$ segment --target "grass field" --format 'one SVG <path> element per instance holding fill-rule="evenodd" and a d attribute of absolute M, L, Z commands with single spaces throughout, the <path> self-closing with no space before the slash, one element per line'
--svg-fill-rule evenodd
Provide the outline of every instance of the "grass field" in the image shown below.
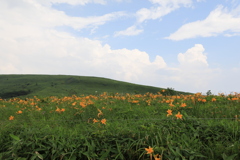
<path fill-rule="evenodd" d="M 115 159 L 124 160 L 219 160 L 240 160 L 240 94 L 236 93 L 229 95 L 222 94 L 205 96 L 198 93 L 190 95 L 167 95 L 165 89 L 157 93 L 136 94 L 104 93 L 96 95 L 86 95 L 58 97 L 56 96 L 25 98 L 27 99 L 14 98 L 6 100 L 0 99 L 0 145 L 0 159 L 28 160 L 28 159 L 85 160 L 111 160 Z"/>
<path fill-rule="evenodd" d="M 24 98 L 38 96 L 38 97 L 57 96 L 61 97 L 66 96 L 79 95 L 83 94 L 92 95 L 105 92 L 112 93 L 138 93 L 143 94 L 148 92 L 155 93 L 159 92 L 163 88 L 159 88 L 150 86 L 139 85 L 130 83 L 113 80 L 105 78 L 93 77 L 78 76 L 58 75 L 0 75 L 0 98 L 10 98 L 17 97 Z M 186 94 L 190 94 L 183 92 L 175 92 L 177 93 Z"/>

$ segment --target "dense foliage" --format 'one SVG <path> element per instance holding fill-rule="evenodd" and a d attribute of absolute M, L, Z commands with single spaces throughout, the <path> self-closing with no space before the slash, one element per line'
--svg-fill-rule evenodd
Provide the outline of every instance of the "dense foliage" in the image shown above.
<path fill-rule="evenodd" d="M 175 160 L 179 159 L 202 160 L 232 160 L 240 160 L 240 94 L 235 93 L 230 95 L 219 94 L 218 96 L 211 95 L 205 96 L 199 93 L 191 95 L 168 96 L 165 89 L 160 92 L 155 94 L 150 93 L 142 94 L 111 94 L 105 93 L 98 95 L 87 95 L 64 97 L 60 98 L 54 96 L 42 98 L 38 97 L 22 99 L 16 98 L 7 100 L 1 99 L 0 102 L 0 145 L 0 159 L 14 159 L 18 160 L 37 159 L 82 160 L 87 159 L 91 160 L 134 159 Z M 169 88 L 169 92 L 173 91 Z"/>

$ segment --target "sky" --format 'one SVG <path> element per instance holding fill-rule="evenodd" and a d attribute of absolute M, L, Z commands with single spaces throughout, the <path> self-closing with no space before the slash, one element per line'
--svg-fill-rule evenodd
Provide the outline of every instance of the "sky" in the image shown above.
<path fill-rule="evenodd" d="M 222 93 L 240 92 L 240 1 L 236 0 L 0 0 L 0 74 L 36 74 L 69 75 L 103 77 L 138 84 L 166 88 L 172 88 L 179 91 L 206 93 L 209 89 L 213 94 Z"/>

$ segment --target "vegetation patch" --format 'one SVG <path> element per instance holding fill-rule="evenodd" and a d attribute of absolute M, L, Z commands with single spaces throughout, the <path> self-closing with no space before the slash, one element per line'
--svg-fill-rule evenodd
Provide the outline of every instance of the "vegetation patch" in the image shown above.
<path fill-rule="evenodd" d="M 6 92 L 0 93 L 0 97 L 5 99 L 10 98 L 21 96 L 24 96 L 29 94 L 32 92 L 29 90 L 20 90 L 18 91 Z"/>
<path fill-rule="evenodd" d="M 27 98 L 36 96 L 40 97 L 55 96 L 63 97 L 66 96 L 70 96 L 74 94 L 79 95 L 84 94 L 93 95 L 105 92 L 112 93 L 120 93 L 124 94 L 126 93 L 143 94 L 148 92 L 152 93 L 156 93 L 163 89 L 157 87 L 140 85 L 119 81 L 114 80 L 105 78 L 95 77 L 78 76 L 58 75 L 0 75 L 0 97 L 5 98 L 19 97 L 20 98 Z M 166 89 L 166 95 L 181 94 L 191 94 L 191 93 L 175 91 L 172 89 Z"/>
<path fill-rule="evenodd" d="M 109 93 L 105 92 L 100 94 L 90 95 L 76 95 L 60 97 L 55 96 L 26 98 L 14 98 L 6 100 L 0 99 L 0 111 L 1 115 L 0 120 L 0 159 L 28 160 L 28 159 L 83 160 L 105 160 L 109 159 L 124 160 L 134 159 L 145 160 L 226 160 L 240 160 L 240 94 L 236 93 L 228 95 L 220 94 L 218 96 L 209 94 L 206 96 L 199 93 L 188 95 L 169 95 L 165 92 L 173 92 L 171 88 L 168 90 L 162 90 L 157 93 L 133 94 Z"/>

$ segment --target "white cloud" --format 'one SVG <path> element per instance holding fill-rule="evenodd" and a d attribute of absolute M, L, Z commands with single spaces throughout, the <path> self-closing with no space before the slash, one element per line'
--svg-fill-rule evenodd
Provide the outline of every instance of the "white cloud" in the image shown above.
<path fill-rule="evenodd" d="M 115 0 L 113 1 L 120 2 L 124 2 L 122 1 L 130 2 L 133 0 Z"/>
<path fill-rule="evenodd" d="M 0 73 L 3 74 L 25 73 L 46 74 L 65 74 L 82 75 L 106 77 L 133 82 L 141 81 L 141 77 L 144 77 L 154 73 L 158 69 L 164 68 L 167 65 L 159 55 L 154 62 L 150 62 L 148 54 L 137 49 L 131 50 L 126 49 L 112 50 L 109 45 L 103 45 L 98 41 L 91 40 L 86 38 L 75 38 L 65 33 L 54 31 L 50 31 L 42 34 L 47 35 L 36 39 L 33 37 L 29 37 L 27 41 L 20 41 L 16 43 L 16 40 L 5 42 L 8 46 L 1 43 L 0 48 L 5 51 L 6 55 L 2 52 L 1 53 Z"/>
<path fill-rule="evenodd" d="M 156 4 L 158 5 L 153 7 L 149 8 L 143 8 L 137 11 L 136 14 L 137 19 L 138 23 L 141 23 L 149 19 L 156 20 L 154 19 L 159 19 L 164 16 L 177 9 L 181 6 L 187 7 L 191 6 L 192 1 L 190 0 L 155 0 L 149 0 L 151 3 Z"/>
<path fill-rule="evenodd" d="M 155 61 L 153 63 L 157 68 L 158 69 L 166 68 L 167 66 L 167 65 L 164 60 L 161 56 L 157 55 Z"/>
<path fill-rule="evenodd" d="M 159 6 L 161 7 L 153 7 L 149 9 L 145 8 L 143 8 L 137 11 L 136 15 L 137 19 L 138 22 L 141 23 L 145 21 L 146 20 L 150 19 L 154 20 L 162 17 L 168 14 L 172 11 L 173 11 L 173 8 L 165 7 Z"/>
<path fill-rule="evenodd" d="M 9 33 L 4 30 L 12 28 L 11 35 L 23 37 L 22 36 L 26 37 L 33 35 L 37 36 L 37 30 L 42 29 L 52 29 L 58 26 L 69 26 L 77 30 L 80 30 L 84 28 L 94 28 L 98 26 L 102 25 L 109 21 L 113 20 L 126 14 L 122 12 L 117 12 L 106 14 L 101 16 L 83 17 L 71 17 L 67 16 L 64 12 L 55 10 L 51 8 L 43 6 L 37 2 L 31 1 L 23 1 L 19 0 L 16 4 L 12 4 L 11 1 L 5 0 L 0 1 L 0 14 L 8 16 L 2 16 L 0 20 L 0 25 L 2 26 L 0 32 L 3 37 L 8 37 L 3 35 Z M 12 29 L 18 27 L 18 30 Z M 21 32 L 18 31 L 21 30 Z"/>
<path fill-rule="evenodd" d="M 148 0 L 151 2 L 155 4 L 158 4 L 162 6 L 170 6 L 179 7 L 180 5 L 184 5 L 186 7 L 191 5 L 192 1 L 193 0 L 166 0 L 168 1 L 164 0 Z"/>
<path fill-rule="evenodd" d="M 223 35 L 227 37 L 240 36 L 240 33 L 226 33 L 228 34 L 225 34 Z"/>
<path fill-rule="evenodd" d="M 156 4 L 152 6 L 154 7 L 146 8 L 142 8 L 138 10 L 135 14 L 137 21 L 137 25 L 138 25 L 149 19 L 152 20 L 160 19 L 164 16 L 181 7 L 182 6 L 187 7 L 191 6 L 192 2 L 192 0 L 153 0 L 149 0 L 152 4 Z M 123 31 L 116 32 L 115 36 L 122 35 L 137 35 L 143 31 L 142 29 L 137 31 L 135 26 L 132 26 Z"/>
<path fill-rule="evenodd" d="M 42 0 L 38 1 L 40 0 L 34 0 L 37 2 L 43 5 L 47 6 L 51 6 L 53 4 L 62 4 L 77 5 L 85 5 L 89 3 L 94 3 L 98 4 L 105 5 L 110 1 L 108 0 Z M 111 0 L 113 1 L 120 2 L 127 1 L 125 2 L 129 2 L 132 0 Z"/>
<path fill-rule="evenodd" d="M 205 49 L 204 49 L 203 45 L 199 44 L 195 44 L 195 46 L 187 50 L 186 53 L 179 53 L 178 55 L 178 59 L 179 63 L 183 66 L 200 67 L 206 67 L 208 66 L 207 57 L 207 56 L 203 54 L 205 53 L 203 53 Z"/>
<path fill-rule="evenodd" d="M 143 30 L 141 29 L 137 29 L 136 26 L 130 26 L 132 27 L 128 27 L 126 30 L 120 31 L 115 32 L 114 36 L 116 37 L 117 36 L 122 36 L 122 35 L 126 36 L 130 36 L 137 35 L 143 32 Z"/>
<path fill-rule="evenodd" d="M 219 76 L 219 70 L 217 69 L 212 69 L 208 67 L 207 57 L 204 53 L 204 49 L 203 45 L 199 44 L 195 44 L 192 48 L 186 49 L 188 50 L 184 53 L 179 53 L 177 57 L 178 59 L 179 64 L 175 67 L 170 67 L 164 68 L 165 72 L 163 74 L 165 75 L 164 79 L 170 83 L 175 84 L 170 87 L 172 87 L 179 90 L 192 92 L 201 91 L 205 91 L 209 89 L 209 84 Z"/>
<path fill-rule="evenodd" d="M 42 1 L 35 0 L 35 1 L 44 5 L 46 5 L 51 6 L 52 4 L 63 3 L 69 4 L 72 5 L 84 5 L 88 3 L 92 3 L 105 4 L 107 3 L 106 0 L 40 0 Z"/>
<path fill-rule="evenodd" d="M 240 10 L 240 6 L 232 11 L 228 11 L 227 9 L 222 6 L 218 6 L 216 9 L 211 12 L 205 20 L 188 23 L 179 28 L 175 33 L 170 34 L 170 36 L 165 38 L 175 40 L 180 40 L 199 37 L 207 37 L 216 36 L 225 32 L 229 32 L 230 33 L 225 35 L 239 33 L 240 31 L 240 15 L 239 17 Z"/>
<path fill-rule="evenodd" d="M 81 29 L 85 27 L 93 26 L 93 33 L 95 27 L 122 15 L 122 13 L 112 13 L 97 17 L 90 17 L 86 18 L 78 17 L 70 17 L 61 12 L 33 1 L 18 1 L 18 3 L 10 4 L 10 1 L 6 0 L 0 2 L 0 11 L 1 15 L 7 15 L 4 17 L 0 17 L 0 24 L 1 28 L 0 33 L 0 74 L 8 74 L 12 73 L 19 74 L 29 73 L 42 74 L 67 74 L 97 76 L 106 77 L 128 81 L 137 81 L 143 76 L 146 71 L 148 74 L 153 74 L 156 69 L 164 68 L 166 64 L 160 56 L 157 56 L 155 61 L 151 62 L 147 53 L 137 50 L 130 50 L 126 49 L 112 50 L 109 45 L 102 45 L 100 41 L 93 40 L 86 38 L 77 38 L 67 33 L 56 30 L 55 27 L 63 25 L 67 25 L 77 29 Z M 141 31 L 133 27 L 128 30 L 128 34 L 133 34 L 132 31 L 135 34 Z"/>

